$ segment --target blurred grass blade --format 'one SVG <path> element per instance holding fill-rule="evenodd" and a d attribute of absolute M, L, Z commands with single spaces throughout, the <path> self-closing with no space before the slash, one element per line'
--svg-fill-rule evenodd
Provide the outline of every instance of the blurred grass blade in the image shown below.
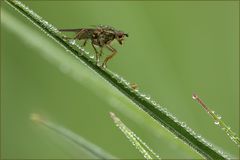
<path fill-rule="evenodd" d="M 90 154 L 99 159 L 116 159 L 115 157 L 108 153 L 103 150 L 102 149 L 86 140 L 82 137 L 63 127 L 53 123 L 53 122 L 44 119 L 39 115 L 34 113 L 30 115 L 30 119 L 35 122 L 43 125 L 54 131 L 59 134 L 71 141 L 73 142 L 85 150 Z"/>
<path fill-rule="evenodd" d="M 223 121 L 221 116 L 217 115 L 214 111 L 210 110 L 204 102 L 195 94 L 193 94 L 192 98 L 198 102 L 207 112 L 214 120 L 215 121 L 214 124 L 218 125 L 228 136 L 234 143 L 238 145 L 239 148 L 240 144 L 240 140 L 236 133 L 233 132 L 230 127 L 226 125 L 224 121 Z"/>
<path fill-rule="evenodd" d="M 159 105 L 148 96 L 131 87 L 130 83 L 118 75 L 110 71 L 111 70 L 101 68 L 96 65 L 94 58 L 90 57 L 88 53 L 84 51 L 84 49 L 80 47 L 75 43 L 73 41 L 69 41 L 62 38 L 63 36 L 58 30 L 58 29 L 46 21 L 26 6 L 21 2 L 16 0 L 6 0 L 7 3 L 14 8 L 28 19 L 43 31 L 49 36 L 51 37 L 68 51 L 74 55 L 85 64 L 108 82 L 114 86 L 122 93 L 132 101 L 140 108 L 146 112 L 158 122 L 167 129 L 174 134 L 199 153 L 206 158 L 211 159 L 226 159 L 225 155 L 221 152 L 217 150 L 211 145 L 203 139 L 198 137 L 196 133 L 186 126 L 186 124 L 181 122 L 164 108 Z"/>
<path fill-rule="evenodd" d="M 112 112 L 110 112 L 110 115 L 116 125 L 124 134 L 128 139 L 136 148 L 144 157 L 146 159 L 160 159 L 160 158 L 152 149 L 147 146 L 145 142 L 144 142 L 133 132 Z"/>

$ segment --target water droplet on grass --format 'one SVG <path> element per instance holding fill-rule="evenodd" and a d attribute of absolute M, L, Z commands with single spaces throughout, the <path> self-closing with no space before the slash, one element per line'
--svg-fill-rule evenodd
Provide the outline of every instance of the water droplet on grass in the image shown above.
<path fill-rule="evenodd" d="M 74 40 L 69 40 L 69 43 L 73 45 L 77 44 L 76 43 L 76 41 Z"/>
<path fill-rule="evenodd" d="M 186 127 L 186 123 L 182 122 L 181 125 L 182 127 Z"/>
<path fill-rule="evenodd" d="M 214 124 L 219 125 L 219 121 L 215 121 Z"/>
<path fill-rule="evenodd" d="M 149 96 L 144 97 L 148 100 L 150 100 L 152 98 Z"/>

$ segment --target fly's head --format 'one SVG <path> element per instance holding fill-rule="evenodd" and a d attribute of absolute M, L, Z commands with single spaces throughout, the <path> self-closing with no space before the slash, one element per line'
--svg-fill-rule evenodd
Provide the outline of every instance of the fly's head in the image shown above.
<path fill-rule="evenodd" d="M 115 34 L 115 38 L 119 43 L 120 44 L 122 45 L 125 37 L 128 37 L 128 34 L 121 31 L 116 31 Z"/>

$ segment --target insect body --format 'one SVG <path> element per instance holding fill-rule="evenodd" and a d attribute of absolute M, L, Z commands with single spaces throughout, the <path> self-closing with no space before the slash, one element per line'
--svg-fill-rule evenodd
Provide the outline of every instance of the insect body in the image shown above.
<path fill-rule="evenodd" d="M 116 49 L 115 49 L 111 46 L 111 42 L 115 39 L 122 45 L 125 36 L 128 37 L 128 34 L 127 34 L 122 31 L 117 30 L 114 28 L 113 27 L 100 25 L 101 26 L 97 26 L 94 28 L 90 28 L 70 29 L 61 29 L 58 31 L 71 32 L 76 32 L 74 39 L 84 40 L 83 46 L 85 46 L 88 40 L 91 40 L 91 44 L 96 54 L 96 61 L 98 62 L 102 54 L 102 50 L 104 46 L 112 52 L 112 54 L 106 57 L 102 64 L 102 67 L 106 67 L 107 62 L 117 53 Z M 100 47 L 100 51 L 97 50 L 95 46 L 99 46 Z"/>

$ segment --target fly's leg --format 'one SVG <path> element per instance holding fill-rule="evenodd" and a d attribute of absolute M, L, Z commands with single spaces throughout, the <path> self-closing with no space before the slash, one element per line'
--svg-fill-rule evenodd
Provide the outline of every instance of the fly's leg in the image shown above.
<path fill-rule="evenodd" d="M 83 38 L 81 37 L 82 35 L 85 31 L 85 29 L 83 29 L 79 31 L 74 38 L 75 39 L 79 39 L 79 40 Z"/>
<path fill-rule="evenodd" d="M 84 29 L 80 29 L 82 30 L 79 30 L 74 38 L 70 38 L 70 37 L 63 36 L 64 39 L 83 39 L 81 38 L 82 34 L 86 31 Z M 67 31 L 73 31 L 70 29 L 71 30 L 66 29 L 62 29 L 58 31 L 64 31 L 62 32 Z"/>
<path fill-rule="evenodd" d="M 81 47 L 84 47 L 86 44 L 88 40 L 88 39 L 84 39 L 84 38 L 83 35 L 84 34 L 86 30 L 84 29 L 83 29 L 79 31 L 74 38 L 75 39 L 79 39 L 79 40 L 83 39 L 85 40 L 84 41 L 83 44 L 82 43 Z"/>
<path fill-rule="evenodd" d="M 103 49 L 103 47 L 100 47 L 99 55 L 99 59 L 98 62 L 99 62 L 102 55 Z"/>
<path fill-rule="evenodd" d="M 102 55 L 103 47 L 101 47 L 100 50 L 99 55 L 99 59 Z"/>
<path fill-rule="evenodd" d="M 106 68 L 106 65 L 109 60 L 117 53 L 116 49 L 115 49 L 109 45 L 106 45 L 106 46 L 112 53 L 112 54 L 105 58 L 104 62 L 102 63 L 102 67 Z"/>
<path fill-rule="evenodd" d="M 93 43 L 93 41 L 91 44 L 95 51 L 96 55 L 96 63 L 100 62 L 99 61 L 99 54 Z"/>
<path fill-rule="evenodd" d="M 84 47 L 86 44 L 88 40 L 86 39 L 85 38 L 83 45 L 82 43 L 81 47 Z"/>

